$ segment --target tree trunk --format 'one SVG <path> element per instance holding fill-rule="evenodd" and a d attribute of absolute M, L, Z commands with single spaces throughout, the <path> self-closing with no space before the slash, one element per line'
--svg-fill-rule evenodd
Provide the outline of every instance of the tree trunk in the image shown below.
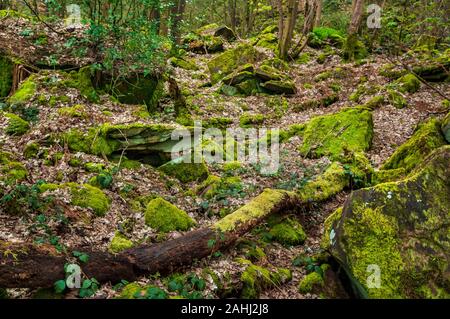
<path fill-rule="evenodd" d="M 290 48 L 297 19 L 298 13 L 298 0 L 288 0 L 287 7 L 286 17 L 283 9 L 282 0 L 279 0 L 278 5 L 279 11 L 281 11 L 280 18 L 279 29 L 279 55 L 282 60 L 287 60 L 288 56 L 288 52 Z"/>
<path fill-rule="evenodd" d="M 315 16 L 314 27 L 319 27 L 321 23 L 322 11 L 323 4 L 323 0 L 316 0 L 316 5 Z"/>
<path fill-rule="evenodd" d="M 242 236 L 260 223 L 270 215 L 278 213 L 285 213 L 306 204 L 301 202 L 298 196 L 294 193 L 268 189 L 241 208 L 209 227 L 203 228 L 189 232 L 179 238 L 156 244 L 136 247 L 115 255 L 105 252 L 91 252 L 79 249 L 89 255 L 88 262 L 80 265 L 82 269 L 82 273 L 89 278 L 95 278 L 101 283 L 107 282 L 116 283 L 122 280 L 134 281 L 140 276 L 158 273 L 169 274 L 181 266 L 190 264 L 195 260 L 199 260 L 208 256 L 217 251 L 226 249 L 232 245 Z M 7 288 L 33 288 L 50 287 L 57 281 L 65 278 L 64 265 L 71 261 L 68 257 L 57 253 L 53 247 L 28 245 L 18 245 L 0 242 L 0 287 Z"/>
<path fill-rule="evenodd" d="M 352 17 L 348 31 L 348 34 L 351 35 L 357 34 L 361 25 L 362 19 L 363 18 L 364 0 L 353 0 L 352 7 Z"/>

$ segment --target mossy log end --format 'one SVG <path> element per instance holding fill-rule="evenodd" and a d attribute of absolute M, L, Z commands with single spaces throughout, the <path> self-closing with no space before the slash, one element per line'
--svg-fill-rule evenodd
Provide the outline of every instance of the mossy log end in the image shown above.
<path fill-rule="evenodd" d="M 107 252 L 89 251 L 82 249 L 73 249 L 83 251 L 89 255 L 89 261 L 80 265 L 84 274 L 90 278 L 94 277 L 100 282 L 108 282 L 117 283 L 124 279 L 130 281 L 136 280 L 139 276 L 158 273 L 165 274 L 171 273 L 181 266 L 190 264 L 194 261 L 204 258 L 219 250 L 224 250 L 233 245 L 236 240 L 256 226 L 269 216 L 273 214 L 286 212 L 304 205 L 295 193 L 268 189 L 247 204 L 210 227 L 203 228 L 189 232 L 178 238 L 161 243 L 136 247 L 115 255 Z M 54 249 L 47 246 L 19 245 L 0 242 L 0 287 L 7 288 L 34 288 L 51 287 L 56 281 L 65 278 L 64 265 L 71 260 L 67 256 L 56 253 Z"/>

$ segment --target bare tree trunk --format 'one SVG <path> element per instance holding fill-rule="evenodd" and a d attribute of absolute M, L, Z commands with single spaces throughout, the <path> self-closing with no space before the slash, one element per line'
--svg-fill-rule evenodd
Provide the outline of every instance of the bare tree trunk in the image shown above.
<path fill-rule="evenodd" d="M 316 11 L 315 16 L 314 27 L 319 27 L 321 23 L 322 12 L 323 4 L 323 0 L 316 0 Z"/>
<path fill-rule="evenodd" d="M 287 60 L 290 47 L 292 42 L 293 34 L 297 20 L 298 14 L 298 0 L 288 0 L 287 5 L 286 12 L 283 8 L 282 0 L 279 0 L 278 7 L 280 12 L 279 35 L 279 55 L 282 60 Z"/>
<path fill-rule="evenodd" d="M 356 56 L 357 52 L 358 44 L 358 33 L 361 26 L 364 10 L 364 0 L 353 0 L 352 7 L 352 18 L 349 27 L 348 32 L 348 36 L 344 48 L 344 58 L 347 60 L 354 60 Z"/>

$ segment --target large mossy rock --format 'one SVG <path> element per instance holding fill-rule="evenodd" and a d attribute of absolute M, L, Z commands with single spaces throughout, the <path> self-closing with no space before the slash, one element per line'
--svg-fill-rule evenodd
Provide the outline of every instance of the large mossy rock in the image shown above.
<path fill-rule="evenodd" d="M 344 205 L 341 215 L 329 220 L 330 227 L 325 230 L 332 254 L 341 264 L 349 275 L 355 290 L 361 297 L 378 298 L 450 298 L 450 278 L 449 274 L 450 244 L 449 228 L 450 218 L 449 210 L 450 204 L 450 172 L 448 164 L 450 160 L 450 146 L 444 146 L 434 152 L 423 162 L 403 181 L 381 184 L 374 187 L 353 192 Z M 379 268 L 380 282 L 371 279 Z"/>
<path fill-rule="evenodd" d="M 196 157 L 191 154 L 187 154 L 187 155 L 174 159 L 162 165 L 157 169 L 168 175 L 176 178 L 183 183 L 187 183 L 197 181 L 203 181 L 208 178 L 209 172 L 207 167 L 201 155 L 198 162 Z"/>
<path fill-rule="evenodd" d="M 367 151 L 371 146 L 373 135 L 373 120 L 371 111 L 363 107 L 357 107 L 353 108 L 347 108 L 337 113 L 313 118 L 308 124 L 304 133 L 304 140 L 300 150 L 302 155 L 314 158 L 318 158 L 323 156 L 327 156 L 332 160 L 341 161 L 345 161 L 349 154 L 357 152 Z"/>
<path fill-rule="evenodd" d="M 14 65 L 12 61 L 7 57 L 5 56 L 0 52 L 0 99 L 2 99 L 8 96 L 12 88 L 12 84 L 13 72 Z"/>
<path fill-rule="evenodd" d="M 292 95 L 297 93 L 297 89 L 294 82 L 289 80 L 270 80 L 272 81 L 268 81 L 261 84 L 261 87 L 265 89 L 268 93 L 272 94 L 287 95 Z"/>
<path fill-rule="evenodd" d="M 108 211 L 110 207 L 111 201 L 107 195 L 103 191 L 98 188 L 91 185 L 87 184 L 82 185 L 74 183 L 66 183 L 61 185 L 55 184 L 44 184 L 40 186 L 40 191 L 43 192 L 50 191 L 54 191 L 60 189 L 69 189 L 71 196 L 71 204 L 83 208 L 91 208 L 95 215 L 101 217 L 105 215 Z"/>
<path fill-rule="evenodd" d="M 149 202 L 146 209 L 145 216 L 145 223 L 149 226 L 160 232 L 183 231 L 187 230 L 196 224 L 194 220 L 187 215 L 187 213 L 181 210 L 172 204 L 161 198 L 156 198 Z"/>
<path fill-rule="evenodd" d="M 439 120 L 435 119 L 432 119 L 419 125 L 412 137 L 405 143 L 398 148 L 394 153 L 381 167 L 382 170 L 389 170 L 402 168 L 407 172 L 411 171 L 418 164 L 422 161 L 434 150 L 446 144 L 446 142 L 441 132 L 441 125 Z"/>
<path fill-rule="evenodd" d="M 260 54 L 254 47 L 246 44 L 243 44 L 234 49 L 226 51 L 220 55 L 209 61 L 208 66 L 211 76 L 211 82 L 214 84 L 218 82 L 227 75 L 231 73 L 238 68 L 248 63 L 252 64 L 259 60 Z"/>
<path fill-rule="evenodd" d="M 150 124 L 132 123 L 134 124 L 115 125 L 105 124 L 95 128 L 91 128 L 87 131 L 83 132 L 76 130 L 71 130 L 63 135 L 63 139 L 71 150 L 77 152 L 82 152 L 90 154 L 109 156 L 116 152 L 123 151 L 139 153 L 146 155 L 151 161 L 150 155 L 154 154 L 156 156 L 154 165 L 160 165 L 168 159 L 174 147 L 179 151 L 184 150 L 180 145 L 178 140 L 172 140 L 172 135 L 177 128 L 171 125 L 157 124 Z M 189 140 L 186 144 L 186 149 L 192 147 Z"/>
<path fill-rule="evenodd" d="M 36 76 L 35 75 L 31 75 L 24 81 L 20 84 L 18 89 L 8 98 L 8 102 L 11 104 L 23 104 L 27 102 L 32 99 L 35 94 L 37 87 L 37 85 L 35 81 L 36 80 Z"/>

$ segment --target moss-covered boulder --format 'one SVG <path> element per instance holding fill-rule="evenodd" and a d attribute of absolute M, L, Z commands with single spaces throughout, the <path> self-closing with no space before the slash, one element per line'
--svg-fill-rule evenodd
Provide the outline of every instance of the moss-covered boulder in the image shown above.
<path fill-rule="evenodd" d="M 429 155 L 434 150 L 446 144 L 446 142 L 441 132 L 441 124 L 439 120 L 435 119 L 432 119 L 419 125 L 411 138 L 397 149 L 394 153 L 381 167 L 382 170 L 389 170 L 403 168 L 407 173 L 415 167 Z"/>
<path fill-rule="evenodd" d="M 34 75 L 29 76 L 24 82 L 22 82 L 17 90 L 8 98 L 8 102 L 11 104 L 23 104 L 27 102 L 32 99 L 36 91 L 37 87 L 37 85 L 35 81 L 36 80 L 36 76 Z"/>
<path fill-rule="evenodd" d="M 90 208 L 98 216 L 104 216 L 108 211 L 110 207 L 111 201 L 108 197 L 103 191 L 98 188 L 88 184 L 65 183 L 66 184 L 44 184 L 40 186 L 41 192 L 54 191 L 63 188 L 70 190 L 71 198 L 71 204 L 83 208 Z"/>
<path fill-rule="evenodd" d="M 303 244 L 306 239 L 306 234 L 303 229 L 302 225 L 296 220 L 291 218 L 280 219 L 275 217 L 268 221 L 271 226 L 269 232 L 271 239 L 277 242 L 287 246 L 295 246 Z"/>
<path fill-rule="evenodd" d="M 94 87 L 91 79 L 92 75 L 90 66 L 86 66 L 77 71 L 70 72 L 67 78 L 63 83 L 65 86 L 79 90 L 80 94 L 89 101 L 93 103 L 97 103 L 99 101 L 99 97 L 97 92 Z"/>
<path fill-rule="evenodd" d="M 260 34 L 254 42 L 254 45 L 260 47 L 268 49 L 273 51 L 276 53 L 278 50 L 278 38 L 276 34 L 274 33 L 262 33 L 264 34 Z"/>
<path fill-rule="evenodd" d="M 187 70 L 195 71 L 199 69 L 197 65 L 193 62 L 184 58 L 174 57 L 173 57 L 169 59 L 169 62 L 172 66 L 180 68 Z"/>
<path fill-rule="evenodd" d="M 450 146 L 444 146 L 434 152 L 426 159 L 403 181 L 381 184 L 374 187 L 357 191 L 351 194 L 344 205 L 341 217 L 333 221 L 330 231 L 331 251 L 334 257 L 344 266 L 353 284 L 354 289 L 361 297 L 378 298 L 450 298 L 450 280 L 448 274 L 448 264 L 450 248 L 450 238 L 448 233 L 450 198 L 450 190 L 448 165 L 450 158 Z"/>
<path fill-rule="evenodd" d="M 187 183 L 197 181 L 203 181 L 208 177 L 209 173 L 208 169 L 202 157 L 198 156 L 201 160 L 198 162 L 196 162 L 196 157 L 191 154 L 187 154 L 187 155 L 177 158 L 166 163 L 157 169 L 168 175 L 176 178 L 183 183 Z"/>
<path fill-rule="evenodd" d="M 13 63 L 8 57 L 4 56 L 0 56 L 0 100 L 8 96 L 12 88 L 13 69 L 14 65 Z"/>
<path fill-rule="evenodd" d="M 147 206 L 145 214 L 145 223 L 149 226 L 158 231 L 164 233 L 174 231 L 184 231 L 188 230 L 196 224 L 194 220 L 188 216 L 188 214 L 165 200 L 161 198 L 156 198 L 149 202 Z"/>
<path fill-rule="evenodd" d="M 413 93 L 417 92 L 420 88 L 421 84 L 419 80 L 415 75 L 411 74 L 406 74 L 397 80 L 394 84 L 394 85 L 398 86 L 399 91 L 403 93 Z"/>
<path fill-rule="evenodd" d="M 143 154 L 150 165 L 159 166 L 166 162 L 175 146 L 179 146 L 180 141 L 176 140 L 172 140 L 172 133 L 176 130 L 175 126 L 162 124 L 147 124 L 137 123 L 118 125 L 112 125 L 107 123 L 97 127 L 91 128 L 84 132 L 76 130 L 71 130 L 63 134 L 62 138 L 71 150 L 75 152 L 82 152 L 90 154 L 109 156 L 116 152 L 122 151 L 135 152 Z M 182 145 L 180 150 L 189 149 L 193 146 L 187 142 L 185 148 Z"/>
<path fill-rule="evenodd" d="M 248 45 L 244 44 L 237 47 L 237 48 L 229 50 L 216 57 L 208 62 L 208 66 L 211 76 L 211 82 L 214 84 L 220 81 L 222 78 L 231 73 L 239 67 L 248 63 L 252 64 L 259 60 L 260 55 L 253 46 Z"/>
<path fill-rule="evenodd" d="M 217 37 L 221 37 L 230 42 L 234 41 L 237 38 L 235 33 L 234 33 L 232 29 L 226 26 L 220 26 L 214 29 L 214 36 Z"/>
<path fill-rule="evenodd" d="M 292 95 L 297 93 L 297 89 L 294 82 L 289 80 L 280 80 L 282 81 L 274 80 L 270 80 L 272 81 L 268 81 L 261 84 L 261 87 L 265 89 L 268 93 L 275 94 L 279 94 Z"/>
<path fill-rule="evenodd" d="M 442 127 L 442 133 L 443 133 L 445 138 L 448 143 L 450 143 L 450 113 L 448 113 L 446 117 L 443 119 L 441 129 Z"/>
<path fill-rule="evenodd" d="M 274 270 L 270 270 L 266 268 L 252 264 L 249 260 L 239 260 L 242 264 L 246 265 L 246 269 L 244 271 L 241 275 L 241 281 L 243 285 L 241 294 L 241 298 L 246 299 L 254 299 L 259 298 L 260 293 L 265 289 L 275 287 L 292 280 L 292 272 L 288 269 L 282 268 L 278 268 Z"/>
<path fill-rule="evenodd" d="M 126 237 L 126 236 L 121 233 L 117 231 L 114 236 L 111 242 L 109 247 L 109 251 L 113 253 L 119 253 L 125 250 L 133 247 L 133 242 Z"/>
<path fill-rule="evenodd" d="M 262 65 L 256 69 L 255 74 L 255 75 L 263 81 L 271 81 L 271 80 L 275 81 L 279 81 L 285 78 L 278 70 L 268 65 Z"/>
<path fill-rule="evenodd" d="M 30 128 L 30 126 L 28 122 L 22 119 L 22 118 L 15 114 L 9 113 L 1 113 L 0 116 L 5 118 L 7 122 L 7 126 L 5 130 L 5 131 L 8 135 L 15 136 L 20 136 L 26 133 Z"/>
<path fill-rule="evenodd" d="M 308 157 L 317 158 L 324 156 L 328 156 L 332 160 L 342 161 L 346 159 L 350 153 L 367 151 L 371 146 L 373 135 L 373 122 L 372 113 L 366 108 L 360 106 L 355 108 L 347 108 L 337 113 L 333 114 L 315 117 L 309 122 L 304 133 L 304 140 L 300 150 L 301 154 Z"/>

